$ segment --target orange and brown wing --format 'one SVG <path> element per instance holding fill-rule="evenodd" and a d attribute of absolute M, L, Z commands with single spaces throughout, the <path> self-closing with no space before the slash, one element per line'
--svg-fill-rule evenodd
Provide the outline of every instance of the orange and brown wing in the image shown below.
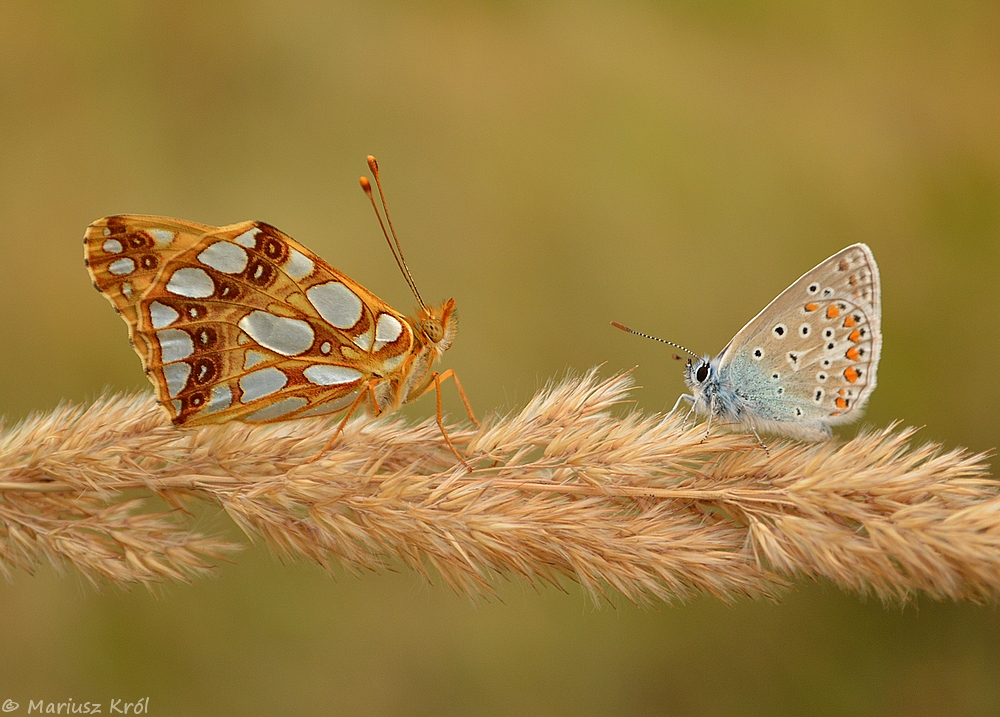
<path fill-rule="evenodd" d="M 88 227 L 84 240 L 85 262 L 95 287 L 109 300 L 128 326 L 130 338 L 145 367 L 147 363 L 149 348 L 141 339 L 137 341 L 134 332 L 137 321 L 137 307 L 143 295 L 159 274 L 162 267 L 169 258 L 195 245 L 205 233 L 214 231 L 215 227 L 164 217 L 137 215 L 116 215 L 97 220 Z"/>
<path fill-rule="evenodd" d="M 168 257 L 153 280 L 142 279 L 146 287 L 135 307 L 132 331 L 146 347 L 146 354 L 138 350 L 159 397 L 176 423 L 193 425 L 234 419 L 267 422 L 338 411 L 350 404 L 370 381 L 405 369 L 414 347 L 413 329 L 407 320 L 369 292 L 280 231 L 262 222 L 247 222 L 208 231 L 184 249 Z"/>

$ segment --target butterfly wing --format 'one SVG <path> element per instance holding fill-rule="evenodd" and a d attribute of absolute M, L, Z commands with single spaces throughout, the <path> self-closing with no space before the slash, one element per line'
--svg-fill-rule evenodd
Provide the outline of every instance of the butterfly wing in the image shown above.
<path fill-rule="evenodd" d="M 262 222 L 246 222 L 221 228 L 211 228 L 164 259 L 156 277 L 141 276 L 142 293 L 122 315 L 145 350 L 137 349 L 159 397 L 176 424 L 195 425 L 237 419 L 262 423 L 346 409 L 372 379 L 405 369 L 414 345 L 413 331 L 407 319 L 285 234 Z M 99 275 L 98 288 L 114 284 L 107 275 L 115 259 L 104 256 L 104 245 L 94 241 L 89 265 Z M 152 226 L 147 222 L 130 231 L 153 237 L 158 229 L 171 232 L 174 225 Z M 123 292 L 101 289 L 118 308 Z M 99 221 L 87 233 L 103 234 Z M 379 391 L 392 390 L 388 383 L 382 381 Z M 119 217 L 127 226 L 131 217 Z"/>
<path fill-rule="evenodd" d="M 806 273 L 771 302 L 738 332 L 718 357 L 719 376 L 729 385 L 743 388 L 751 422 L 764 429 L 809 438 L 829 436 L 829 426 L 855 420 L 875 387 L 881 348 L 880 274 L 870 249 L 860 242 L 839 252 Z"/>
<path fill-rule="evenodd" d="M 135 215 L 120 215 L 103 218 L 91 224 L 84 235 L 85 262 L 95 287 L 109 300 L 129 327 L 130 340 L 146 366 L 150 348 L 145 341 L 133 333 L 137 323 L 137 306 L 142 296 L 156 278 L 168 258 L 195 245 L 203 235 L 215 229 L 209 226 L 165 217 Z"/>

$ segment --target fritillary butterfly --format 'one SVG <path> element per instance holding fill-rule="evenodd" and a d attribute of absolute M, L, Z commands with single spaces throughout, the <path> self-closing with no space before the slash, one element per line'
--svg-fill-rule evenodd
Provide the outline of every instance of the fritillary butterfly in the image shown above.
<path fill-rule="evenodd" d="M 454 380 L 471 419 L 476 421 L 462 387 L 451 370 L 438 374 L 431 367 L 452 344 L 457 326 L 454 299 L 432 308 L 423 303 L 404 261 L 394 231 L 385 238 L 419 303 L 416 317 L 406 317 L 285 234 L 263 222 L 250 221 L 219 228 L 171 218 L 119 214 L 98 220 L 89 226 L 85 236 L 85 261 L 96 288 L 109 300 L 128 326 L 131 342 L 158 397 L 176 425 L 194 426 L 236 419 L 258 424 L 345 411 L 334 439 L 354 411 L 365 404 L 375 415 L 396 409 L 434 388 L 437 394 L 438 423 L 451 450 L 461 459 L 445 430 L 441 415 L 440 384 L 446 377 Z M 377 163 L 368 157 L 387 216 Z M 374 203 L 369 183 L 362 177 L 362 185 Z"/>

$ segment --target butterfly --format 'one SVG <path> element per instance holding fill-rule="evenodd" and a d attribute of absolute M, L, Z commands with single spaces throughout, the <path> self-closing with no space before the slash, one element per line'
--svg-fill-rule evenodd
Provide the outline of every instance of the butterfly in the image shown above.
<path fill-rule="evenodd" d="M 683 399 L 690 402 L 694 411 L 733 425 L 809 440 L 821 440 L 831 437 L 831 427 L 858 419 L 876 384 L 882 342 L 879 270 L 869 247 L 859 242 L 842 250 L 804 274 L 747 323 L 715 358 L 695 356 L 696 361 L 688 360 L 684 379 L 692 394 L 679 397 L 675 410 Z M 613 322 L 616 327 L 645 337 L 656 339 Z M 663 342 L 688 351 L 673 342 Z"/>
<path fill-rule="evenodd" d="M 260 424 L 345 411 L 334 438 L 340 433 L 350 415 L 364 404 L 376 414 L 392 411 L 435 388 L 438 395 L 438 423 L 451 450 L 462 460 L 444 429 L 440 405 L 440 382 L 452 377 L 473 423 L 476 417 L 453 371 L 439 374 L 431 368 L 453 342 L 457 326 L 454 299 L 429 308 L 420 297 L 403 257 L 395 232 L 383 234 L 419 305 L 415 317 L 406 317 L 284 233 L 263 222 L 251 221 L 220 227 L 155 216 L 119 215 L 102 218 L 89 225 L 85 237 L 85 263 L 96 288 L 109 300 L 128 326 L 130 339 L 160 402 L 176 425 L 193 426 L 236 420 Z M 368 158 L 391 229 L 375 158 Z M 374 205 L 370 184 L 364 176 L 360 182 Z"/>

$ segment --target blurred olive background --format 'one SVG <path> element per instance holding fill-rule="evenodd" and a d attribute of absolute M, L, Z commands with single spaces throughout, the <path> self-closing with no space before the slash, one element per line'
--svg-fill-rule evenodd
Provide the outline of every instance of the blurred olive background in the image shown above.
<path fill-rule="evenodd" d="M 80 255 L 84 228 L 99 216 L 128 212 L 170 215 L 213 225 L 264 219 L 295 237 L 400 310 L 414 306 L 357 183 L 369 152 L 378 156 L 397 228 L 418 286 L 428 301 L 455 297 L 461 316 L 460 336 L 442 364 L 456 370 L 480 414 L 515 409 L 548 379 L 604 363 L 603 374 L 637 365 L 638 406 L 651 412 L 670 408 L 684 383 L 668 348 L 615 331 L 612 318 L 712 354 L 799 274 L 851 242 L 868 242 L 882 267 L 885 343 L 878 383 L 864 425 L 924 425 L 921 437 L 985 451 L 997 445 L 1000 254 L 1000 10 L 994 2 L 617 2 L 474 2 L 348 3 L 277 0 L 182 2 L 24 2 L 0 3 L 0 411 L 10 421 L 113 390 L 149 390 L 122 323 L 91 286 Z M 0 586 L 0 699 L 73 701 L 150 698 L 150 715 L 442 715 L 1000 715 L 1000 632 L 996 609 L 928 602 L 889 607 L 803 581 L 778 604 L 748 601 L 729 607 L 712 600 L 642 609 L 623 601 L 597 608 L 573 585 L 535 589 L 514 578 L 491 600 L 472 601 L 408 572 L 331 577 L 309 563 L 285 565 L 259 545 L 220 569 L 217 579 L 147 591 L 93 590 L 78 577 L 44 569 Z M 433 398 L 405 408 L 413 420 L 433 414 Z M 233 531 L 224 517 L 204 518 L 205 530 Z M 461 417 L 459 401 L 446 390 L 448 412 Z"/>

